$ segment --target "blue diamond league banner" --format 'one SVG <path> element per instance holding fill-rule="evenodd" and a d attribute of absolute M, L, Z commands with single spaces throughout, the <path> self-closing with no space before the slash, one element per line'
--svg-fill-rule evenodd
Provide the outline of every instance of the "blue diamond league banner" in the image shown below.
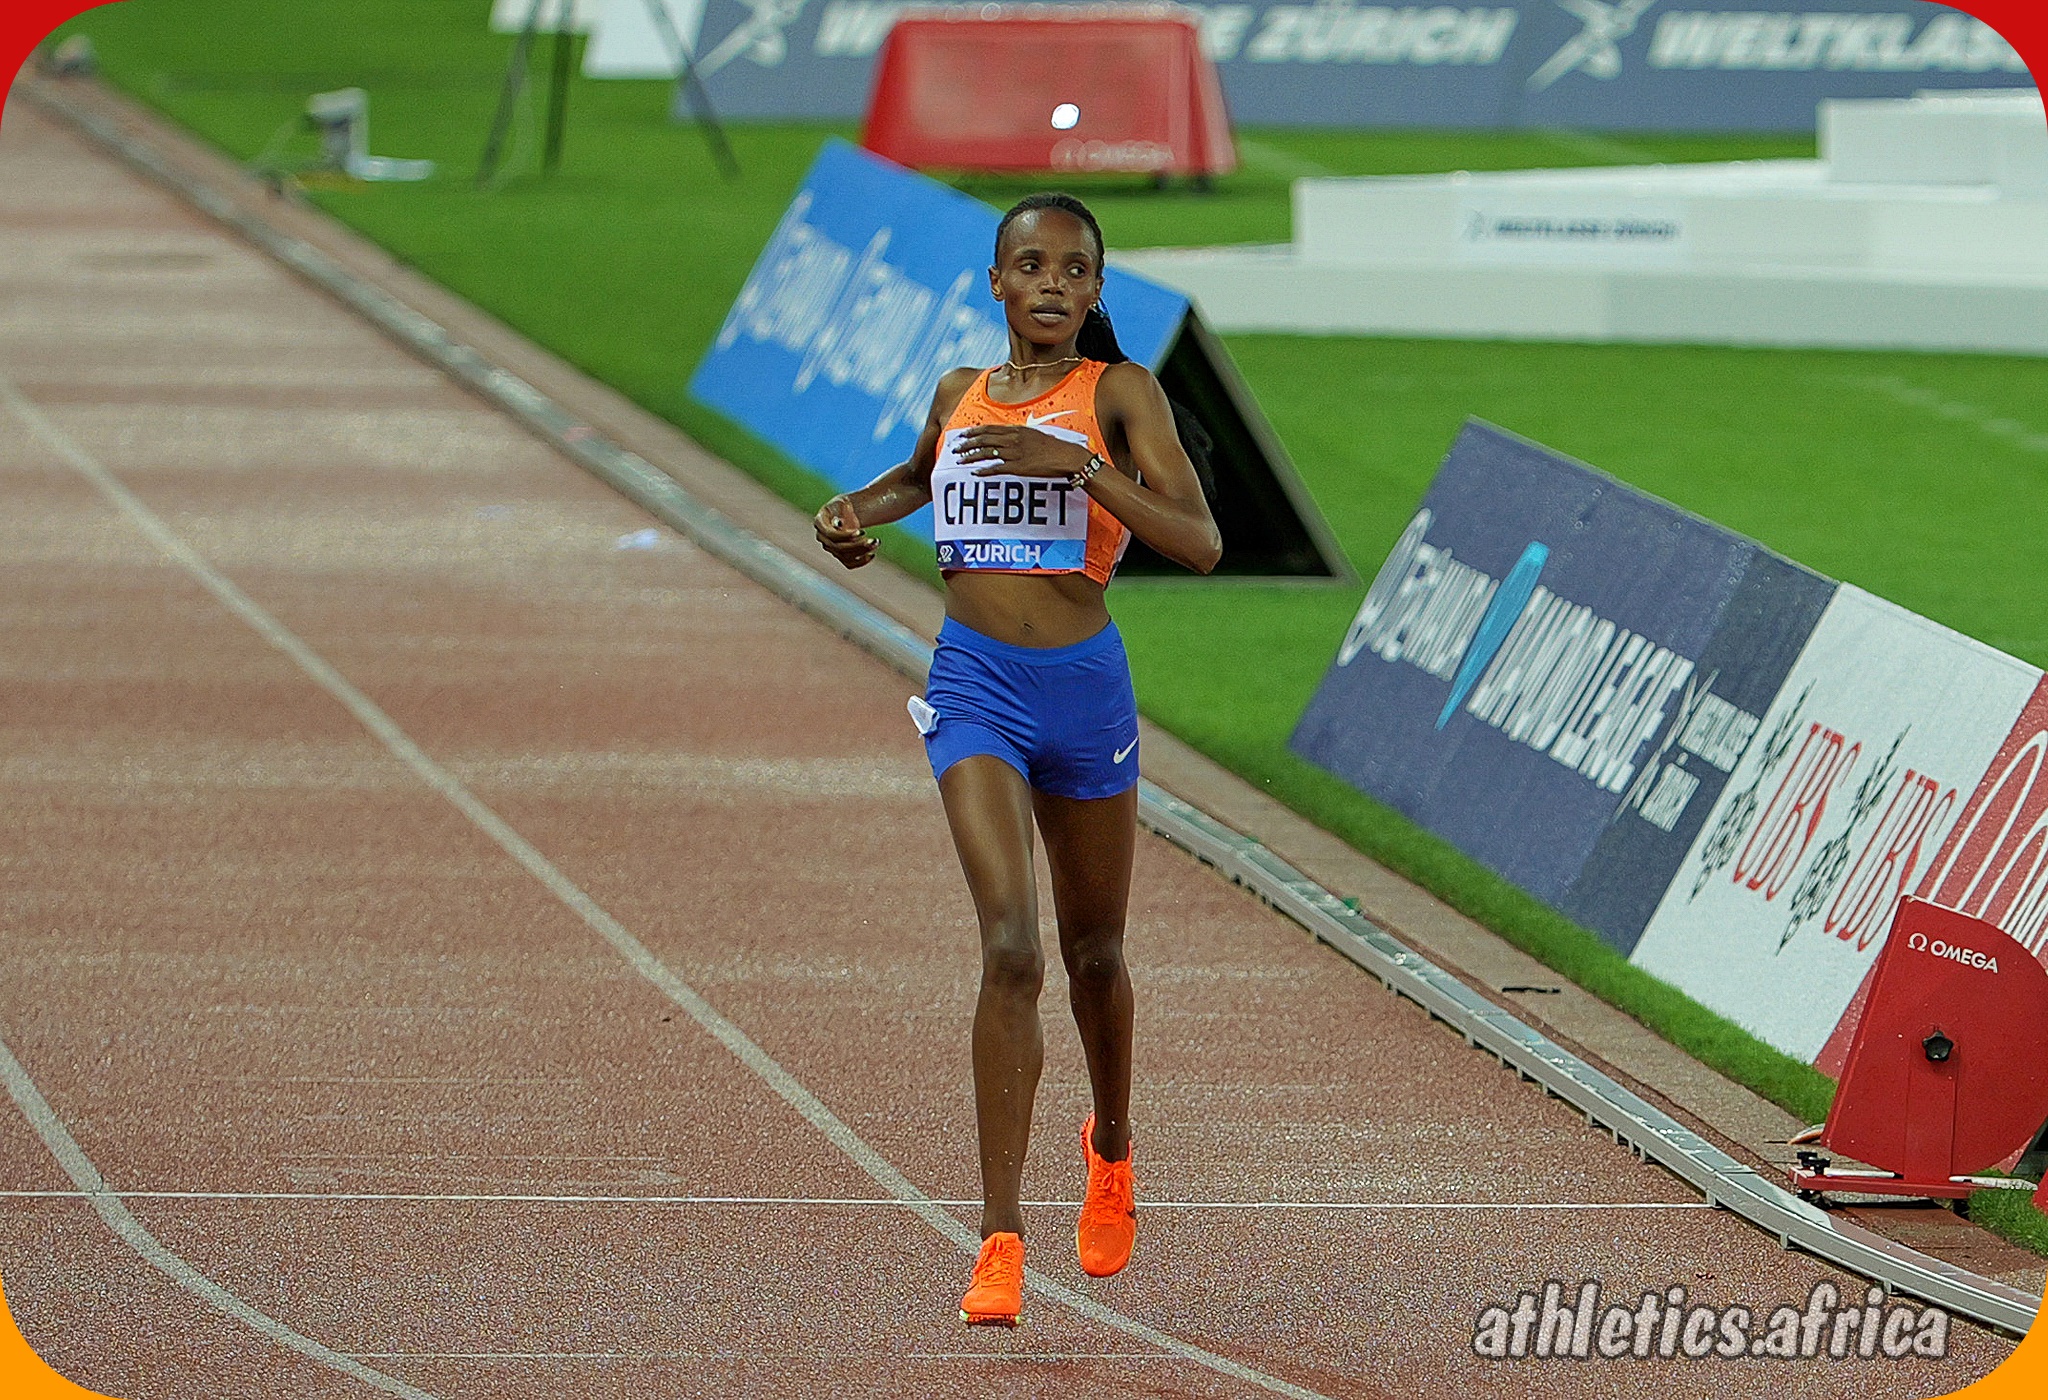
<path fill-rule="evenodd" d="M 1904 97 L 1926 88 L 2031 86 L 2023 60 L 1990 26 L 1949 7 L 1916 0 L 1516 0 L 1431 5 L 1250 1 L 1190 4 L 1236 121 L 1277 125 L 1813 131 L 1816 104 L 1829 97 Z M 904 0 L 667 0 L 681 42 L 691 43 L 712 102 L 728 116 L 857 118 L 865 109 L 878 52 Z M 646 15 L 648 0 L 607 0 L 590 60 L 593 71 L 673 72 L 673 59 Z M 644 31 L 642 67 L 605 55 L 629 40 L 627 28 Z M 1063 98 L 1048 90 L 1047 110 Z"/>
<path fill-rule="evenodd" d="M 843 489 L 855 488 L 910 455 L 940 375 L 955 366 L 997 364 L 1009 354 L 1005 322 L 986 280 L 999 213 L 988 205 L 835 139 L 824 147 L 758 261 L 691 383 L 691 392 Z M 1103 299 L 1127 356 L 1158 370 L 1189 314 L 1185 297 L 1115 267 L 1108 269 Z M 932 539 L 930 511 L 925 508 L 903 523 L 920 538 Z"/>
<path fill-rule="evenodd" d="M 1836 589 L 1835 583 L 1575 461 L 1477 421 L 1462 431 L 1419 508 L 1379 572 L 1291 739 L 1293 750 L 1409 817 L 1626 951 L 1633 949 Z"/>
<path fill-rule="evenodd" d="M 1753 545 L 1685 685 L 1677 692 L 1670 720 L 1643 750 L 1629 794 L 1613 811 L 1583 865 L 1557 902 L 1559 909 L 1628 950 L 1653 917 L 1668 884 L 1695 843 L 1730 776 L 1814 632 L 1836 586 L 1830 581 Z M 1665 589 L 1683 589 L 1683 581 L 1666 580 Z M 1671 512 L 1692 527 L 1703 523 Z"/>

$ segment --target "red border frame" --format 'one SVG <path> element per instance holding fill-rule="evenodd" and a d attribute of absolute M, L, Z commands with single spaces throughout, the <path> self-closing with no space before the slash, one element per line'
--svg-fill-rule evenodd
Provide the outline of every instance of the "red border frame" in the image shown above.
<path fill-rule="evenodd" d="M 73 1384 L 43 1363 L 17 1330 L 0 1293 L 0 1378 L 10 1395 L 26 1400 L 90 1400 L 98 1394 Z M 1964 0 L 1950 6 L 1990 24 L 2024 57 L 2038 84 L 2048 67 L 2048 4 L 2041 0 Z M 8 73 L 10 84 L 41 39 L 67 20 L 100 4 L 66 0 L 13 0 L 0 16 L 0 72 Z M 2029 1400 L 2048 1391 L 2048 1310 L 2044 1310 L 2020 1346 L 1993 1374 L 1955 1394 L 1978 1400 Z"/>

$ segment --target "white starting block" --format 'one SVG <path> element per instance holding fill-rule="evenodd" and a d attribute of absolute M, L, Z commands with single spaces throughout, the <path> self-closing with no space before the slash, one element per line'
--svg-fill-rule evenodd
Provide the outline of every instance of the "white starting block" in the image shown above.
<path fill-rule="evenodd" d="M 2048 352 L 2048 119 L 2034 90 L 1823 103 L 1819 159 L 1297 181 L 1293 190 L 1295 240 L 1292 245 L 1131 251 L 1117 261 L 1190 295 L 1219 330 L 1618 341 Z"/>

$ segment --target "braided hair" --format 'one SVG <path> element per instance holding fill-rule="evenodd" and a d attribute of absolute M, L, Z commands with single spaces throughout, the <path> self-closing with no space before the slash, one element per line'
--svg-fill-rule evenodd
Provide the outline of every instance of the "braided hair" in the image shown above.
<path fill-rule="evenodd" d="M 1003 242 L 1013 222 L 1023 213 L 1049 209 L 1066 213 L 1084 224 L 1096 242 L 1098 267 L 1102 267 L 1107 247 L 1099 223 L 1083 201 L 1068 193 L 1055 191 L 1030 194 L 1017 202 L 1003 216 L 996 231 L 994 260 L 999 267 Z M 1215 496 L 1215 480 L 1211 462 L 1213 439 L 1192 412 L 1176 401 L 1169 399 L 1179 439 L 1198 477 L 1205 496 L 1213 503 Z M 1130 359 L 1120 347 L 1109 315 L 1098 301 L 1087 312 L 1075 342 L 1077 354 L 1084 358 L 1114 364 Z"/>

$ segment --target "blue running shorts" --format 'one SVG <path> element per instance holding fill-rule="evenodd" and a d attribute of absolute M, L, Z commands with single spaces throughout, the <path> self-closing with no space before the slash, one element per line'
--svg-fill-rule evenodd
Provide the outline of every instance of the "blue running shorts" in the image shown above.
<path fill-rule="evenodd" d="M 992 755 L 1016 769 L 1034 789 L 1069 799 L 1095 799 L 1118 795 L 1134 785 L 1139 777 L 1137 712 L 1125 649 L 1114 623 L 1080 643 L 1060 648 L 1027 648 L 996 641 L 948 617 L 940 631 L 924 698 L 909 701 L 911 714 L 923 734 L 935 779 L 960 760 L 976 754 Z"/>

